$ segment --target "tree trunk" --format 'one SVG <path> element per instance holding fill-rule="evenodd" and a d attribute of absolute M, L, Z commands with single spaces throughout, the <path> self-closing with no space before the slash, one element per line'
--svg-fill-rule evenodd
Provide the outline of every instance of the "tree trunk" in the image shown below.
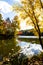
<path fill-rule="evenodd" d="M 39 41 L 42 47 L 43 50 L 43 45 L 40 33 L 39 34 Z"/>
<path fill-rule="evenodd" d="M 40 28 L 39 27 L 37 18 L 35 17 L 35 13 L 33 12 L 35 20 L 36 20 L 36 25 L 38 29 L 38 30 L 35 28 L 39 36 L 39 41 L 42 47 L 43 50 L 43 45 L 42 41 L 41 36 Z"/>
<path fill-rule="evenodd" d="M 42 1 L 40 0 L 41 7 L 43 8 Z"/>
<path fill-rule="evenodd" d="M 25 12 L 28 14 L 28 16 L 30 16 L 31 19 L 38 34 L 39 37 L 39 41 L 41 45 L 43 50 L 43 44 L 41 39 L 41 32 L 40 32 L 40 29 L 38 23 L 39 22 L 38 19 L 36 17 L 34 12 L 34 6 L 32 4 L 31 0 L 28 1 L 30 2 L 33 14 L 32 17 L 28 13 L 24 8 Z M 42 6 L 41 0 L 40 0 L 41 6 Z M 34 20 L 37 21 L 34 23 Z M 34 17 L 34 19 L 32 19 Z M 36 24 L 35 24 L 36 23 Z"/>

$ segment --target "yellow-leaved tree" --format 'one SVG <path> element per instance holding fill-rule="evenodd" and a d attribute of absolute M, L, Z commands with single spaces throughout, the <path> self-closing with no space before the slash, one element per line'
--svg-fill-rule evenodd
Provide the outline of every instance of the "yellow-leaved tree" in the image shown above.
<path fill-rule="evenodd" d="M 41 0 L 21 0 L 21 5 L 15 5 L 13 6 L 13 10 L 15 10 L 19 13 L 19 17 L 22 17 L 20 18 L 26 20 L 27 18 L 27 23 L 29 23 L 30 22 L 32 26 L 34 26 L 35 29 L 38 35 L 40 44 L 41 44 L 41 45 L 43 49 L 43 44 L 41 38 L 41 33 L 40 28 L 41 24 L 38 24 L 41 22 L 42 24 L 43 20 L 43 4 Z"/>

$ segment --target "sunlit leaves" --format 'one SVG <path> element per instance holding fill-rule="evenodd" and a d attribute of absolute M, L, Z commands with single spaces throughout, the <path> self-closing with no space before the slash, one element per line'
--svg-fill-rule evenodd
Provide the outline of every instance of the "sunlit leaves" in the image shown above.
<path fill-rule="evenodd" d="M 15 10 L 17 12 L 23 11 L 22 6 L 17 4 L 16 6 L 16 4 L 12 6 L 12 10 L 14 11 Z"/>
<path fill-rule="evenodd" d="M 28 16 L 25 11 L 21 11 L 23 12 L 20 12 L 20 16 L 23 20 L 24 19 L 27 17 L 28 17 Z"/>
<path fill-rule="evenodd" d="M 29 24 L 33 26 L 34 26 L 34 23 L 36 28 L 37 28 L 37 26 L 36 21 L 37 23 L 42 22 L 43 20 L 43 14 L 42 13 L 43 11 L 41 3 L 42 3 L 41 0 L 21 0 L 22 6 L 16 6 L 17 10 L 16 8 L 16 12 L 18 9 L 19 15 L 19 19 L 20 17 L 22 21 L 23 18 L 24 22 L 26 21 L 26 25 L 30 25 Z M 37 21 L 35 19 L 36 16 Z M 27 18 L 30 17 L 30 19 Z M 15 11 L 15 6 L 14 9 Z M 40 24 L 38 24 L 38 25 L 39 25 Z"/>
<path fill-rule="evenodd" d="M 20 21 L 18 16 L 15 16 L 13 20 L 15 24 L 18 29 L 20 28 L 19 25 L 20 25 Z"/>

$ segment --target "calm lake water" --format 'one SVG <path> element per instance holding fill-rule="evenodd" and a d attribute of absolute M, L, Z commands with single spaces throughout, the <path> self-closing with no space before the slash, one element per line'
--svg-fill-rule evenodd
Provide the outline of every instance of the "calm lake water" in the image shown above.
<path fill-rule="evenodd" d="M 19 53 L 23 53 L 27 55 L 28 57 L 28 55 L 32 55 L 35 54 L 40 53 L 41 50 L 42 52 L 42 49 L 40 45 L 35 43 L 37 42 L 36 41 L 31 39 L 25 39 L 26 38 L 22 39 L 24 38 L 16 40 L 16 43 L 14 38 L 13 37 L 12 39 L 4 40 L 0 40 L 0 56 L 6 56 L 11 55 L 19 51 L 20 50 L 22 51 Z M 26 41 L 28 40 L 28 42 Z M 34 43 L 34 44 L 33 45 L 33 43 Z"/>

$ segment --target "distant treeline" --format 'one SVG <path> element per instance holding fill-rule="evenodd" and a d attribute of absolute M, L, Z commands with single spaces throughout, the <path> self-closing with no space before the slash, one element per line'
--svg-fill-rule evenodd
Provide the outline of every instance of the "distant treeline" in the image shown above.
<path fill-rule="evenodd" d="M 19 31 L 18 35 L 29 36 L 35 36 L 33 32 L 31 31 Z M 41 36 L 43 36 L 43 32 L 41 32 Z"/>

